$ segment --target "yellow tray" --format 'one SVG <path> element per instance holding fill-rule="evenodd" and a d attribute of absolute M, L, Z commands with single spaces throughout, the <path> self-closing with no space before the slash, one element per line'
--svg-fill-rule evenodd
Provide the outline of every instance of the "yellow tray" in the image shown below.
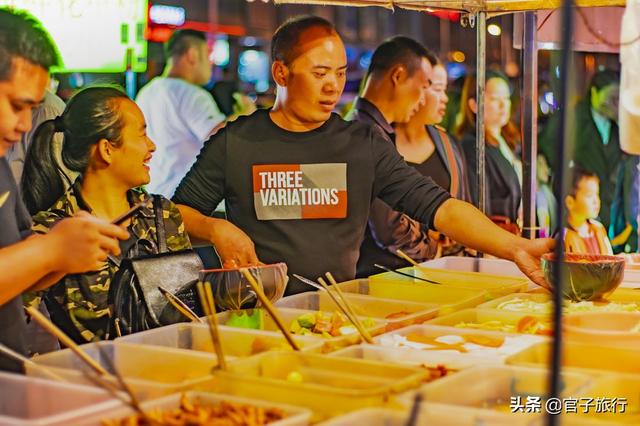
<path fill-rule="evenodd" d="M 474 309 L 466 309 L 433 319 L 424 324 L 435 325 L 459 328 L 465 330 L 481 330 L 498 331 L 512 333 L 518 333 L 516 326 L 524 317 L 532 317 L 538 320 L 545 321 L 550 323 L 552 319 L 547 315 L 534 315 L 526 313 L 513 312 L 490 309 L 483 309 L 478 308 Z M 462 323 L 472 323 L 479 325 L 476 327 L 457 327 Z M 501 325 L 504 329 L 499 328 Z"/>
<path fill-rule="evenodd" d="M 215 353 L 208 325 L 202 324 L 180 323 L 122 337 L 115 340 L 115 344 L 126 343 L 164 347 L 181 350 L 187 350 L 211 353 Z M 221 327 L 220 334 L 223 350 L 226 358 L 231 359 L 245 357 L 272 350 L 291 350 L 288 343 L 280 332 Z M 303 351 L 319 351 L 322 345 L 316 338 L 304 336 L 296 336 L 296 341 Z"/>
<path fill-rule="evenodd" d="M 489 294 L 483 290 L 428 284 L 422 285 L 413 284 L 408 281 L 373 281 L 365 279 L 359 279 L 338 284 L 343 292 L 360 294 L 387 299 L 404 300 L 422 303 L 432 303 L 440 306 L 438 314 L 443 315 L 462 309 L 476 306 L 489 299 Z"/>
<path fill-rule="evenodd" d="M 562 362 L 564 367 L 576 368 L 590 370 L 604 370 L 636 374 L 640 374 L 640 349 L 630 349 L 606 347 L 597 342 L 591 343 L 566 342 L 563 346 Z M 515 365 L 532 366 L 549 365 L 551 358 L 551 343 L 543 342 L 507 358 L 506 363 Z"/>
<path fill-rule="evenodd" d="M 213 354 L 206 354 L 197 352 L 123 343 L 117 344 L 110 341 L 82 345 L 83 350 L 106 370 L 111 371 L 110 364 L 121 375 L 139 399 L 144 400 L 179 392 L 204 383 L 213 379 L 212 372 L 217 365 L 217 357 Z M 35 357 L 34 362 L 50 367 L 59 376 L 72 383 L 95 385 L 83 372 L 92 371 L 69 348 Z M 28 376 L 51 379 L 42 369 L 27 364 L 26 371 Z M 108 360 L 104 359 L 97 346 L 101 347 Z M 111 382 L 116 382 L 115 377 Z"/>
<path fill-rule="evenodd" d="M 402 300 L 380 298 L 357 294 L 345 293 L 344 295 L 358 316 L 363 317 L 377 318 L 383 320 L 387 325 L 387 331 L 414 324 L 420 324 L 437 316 L 441 306 L 433 303 L 421 303 Z M 335 304 L 327 292 L 306 292 L 280 299 L 275 305 L 279 307 L 313 310 L 331 311 L 336 309 Z M 394 318 L 387 318 L 392 314 Z"/>
<path fill-rule="evenodd" d="M 408 274 L 415 277 L 429 279 L 441 283 L 441 285 L 465 288 L 470 288 L 487 291 L 490 298 L 497 298 L 515 292 L 526 291 L 529 285 L 529 281 L 527 278 L 513 277 L 474 272 L 459 271 L 442 269 L 428 268 L 419 266 L 399 269 L 398 271 Z M 427 283 L 407 277 L 391 272 L 386 272 L 379 274 L 370 276 L 369 281 L 377 281 L 408 282 L 422 285 Z"/>
<path fill-rule="evenodd" d="M 360 408 L 376 407 L 393 402 L 395 395 L 419 386 L 427 376 L 427 372 L 423 369 L 378 362 L 330 357 L 310 353 L 292 352 L 276 353 L 272 352 L 237 361 L 230 365 L 227 371 L 216 370 L 217 380 L 208 384 L 214 391 L 290 404 L 308 408 L 314 413 L 313 422 L 340 415 Z"/>
<path fill-rule="evenodd" d="M 362 339 L 358 332 L 354 329 L 352 334 L 329 338 L 325 338 L 319 335 L 293 336 L 296 341 L 305 339 L 299 339 L 302 338 L 311 339 L 320 344 L 318 348 L 315 347 L 311 349 L 326 353 L 350 345 L 361 343 Z M 281 334 L 275 322 L 272 318 L 265 310 L 259 309 L 235 311 L 227 311 L 217 314 L 218 318 L 218 322 L 221 326 L 221 330 L 235 330 L 239 328 L 228 326 L 227 324 L 232 314 L 252 313 L 257 311 L 261 318 L 261 329 L 268 332 Z M 286 326 L 289 327 L 293 321 L 302 315 L 317 312 L 313 310 L 309 310 L 285 308 L 278 308 L 279 313 Z M 373 318 L 368 318 L 369 321 L 373 321 L 375 325 L 365 328 L 373 337 L 385 331 L 385 321 Z M 332 312 L 336 310 L 329 307 L 325 312 Z M 364 317 L 360 317 L 361 320 L 368 319 Z M 351 325 L 347 322 L 346 326 Z"/>

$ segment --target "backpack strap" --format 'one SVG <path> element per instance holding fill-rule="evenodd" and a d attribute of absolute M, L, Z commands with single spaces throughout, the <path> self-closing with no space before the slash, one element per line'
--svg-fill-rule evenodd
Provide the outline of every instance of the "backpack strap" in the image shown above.
<path fill-rule="evenodd" d="M 153 199 L 154 214 L 154 218 L 156 229 L 157 245 L 159 253 L 164 253 L 168 251 L 166 243 L 166 232 L 164 222 L 162 202 L 162 196 L 153 194 L 155 195 L 152 195 Z"/>

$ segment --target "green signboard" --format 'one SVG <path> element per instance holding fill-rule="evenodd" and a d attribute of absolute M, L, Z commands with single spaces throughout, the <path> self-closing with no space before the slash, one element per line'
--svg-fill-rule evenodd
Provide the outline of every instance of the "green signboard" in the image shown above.
<path fill-rule="evenodd" d="M 56 43 L 61 54 L 64 66 L 53 70 L 53 72 L 97 72 L 112 73 L 123 72 L 130 69 L 136 72 L 145 72 L 147 63 L 147 43 L 144 38 L 147 16 L 147 0 L 0 0 L 0 6 L 8 6 L 28 11 L 41 21 Z"/>

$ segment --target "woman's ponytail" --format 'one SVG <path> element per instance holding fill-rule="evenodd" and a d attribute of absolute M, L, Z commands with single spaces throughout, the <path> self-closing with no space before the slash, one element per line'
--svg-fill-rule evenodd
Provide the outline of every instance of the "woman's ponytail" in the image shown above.
<path fill-rule="evenodd" d="M 56 132 L 61 131 L 63 126 L 62 116 L 57 118 L 45 121 L 36 129 L 33 140 L 28 149 L 25 161 L 24 170 L 21 182 L 21 192 L 26 205 L 31 215 L 50 207 L 64 194 L 65 186 L 60 174 L 58 165 L 54 150 L 53 138 Z"/>

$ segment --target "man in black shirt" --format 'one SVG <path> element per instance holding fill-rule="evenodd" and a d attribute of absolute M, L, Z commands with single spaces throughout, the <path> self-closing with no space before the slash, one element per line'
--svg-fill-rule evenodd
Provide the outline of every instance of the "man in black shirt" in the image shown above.
<path fill-rule="evenodd" d="M 261 260 L 266 262 L 285 261 L 290 271 L 314 278 L 330 270 L 339 281 L 353 278 L 371 202 L 376 196 L 391 206 L 469 246 L 500 257 L 513 260 L 538 284 L 546 285 L 539 264 L 541 255 L 551 250 L 553 240 L 528 241 L 503 231 L 470 204 L 450 198 L 447 192 L 408 166 L 392 145 L 367 124 L 345 121 L 332 113 L 344 89 L 347 65 L 345 49 L 340 37 L 330 23 L 319 17 L 304 17 L 288 21 L 277 30 L 272 40 L 272 74 L 277 86 L 275 106 L 269 111 L 260 111 L 229 124 L 206 143 L 196 162 L 179 186 L 174 197 L 190 235 L 213 242 L 224 263 L 251 264 Z M 229 222 L 208 216 L 222 198 L 226 201 Z M 288 294 L 312 289 L 296 281 L 289 281 Z"/>
<path fill-rule="evenodd" d="M 106 259 L 108 253 L 119 253 L 117 238 L 126 239 L 129 235 L 122 229 L 86 215 L 61 221 L 49 235 L 30 236 L 30 217 L 19 196 L 17 187 L 7 162 L 4 157 L 9 147 L 20 141 L 21 135 L 31 129 L 31 110 L 42 101 L 49 80 L 48 69 L 58 61 L 55 48 L 48 35 L 32 17 L 0 7 L 0 343 L 19 353 L 26 354 L 24 337 L 26 322 L 22 309 L 20 294 L 25 291 L 42 289 L 56 282 L 64 275 L 98 269 Z M 21 371 L 21 365 L 0 354 L 0 370 Z"/>
<path fill-rule="evenodd" d="M 395 133 L 392 123 L 406 123 L 421 105 L 424 100 L 424 93 L 430 86 L 431 67 L 437 63 L 436 56 L 415 40 L 402 36 L 397 36 L 383 42 L 374 52 L 367 75 L 367 80 L 361 96 L 356 101 L 354 109 L 347 119 L 364 122 L 372 125 L 391 144 L 395 144 Z M 360 256 L 357 266 L 357 276 L 366 277 L 376 272 L 375 264 L 381 264 L 394 269 L 411 265 L 394 253 L 399 249 L 419 263 L 435 256 L 438 242 L 429 238 L 427 227 L 403 214 L 393 210 L 383 201 L 376 198 L 372 203 L 368 223 L 360 250 Z"/>

